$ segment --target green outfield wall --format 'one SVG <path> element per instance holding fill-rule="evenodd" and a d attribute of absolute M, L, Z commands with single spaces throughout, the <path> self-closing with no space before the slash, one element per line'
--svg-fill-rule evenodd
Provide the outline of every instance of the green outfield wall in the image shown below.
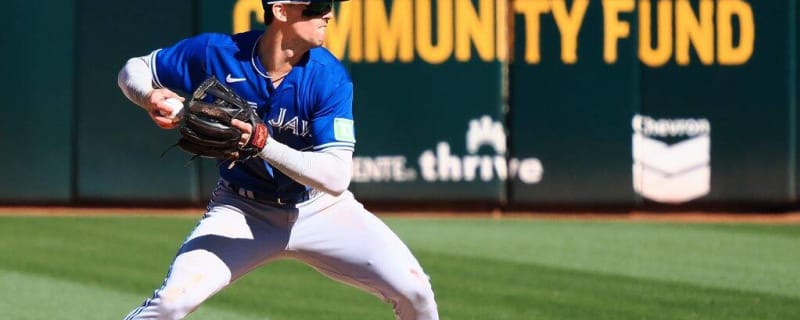
<path fill-rule="evenodd" d="M 353 0 L 337 4 L 335 19 L 329 23 L 326 46 L 346 64 L 355 84 L 354 108 L 357 137 L 351 189 L 361 200 L 406 203 L 474 203 L 507 208 L 546 207 L 696 208 L 701 207 L 737 207 L 785 208 L 798 206 L 798 101 L 799 29 L 800 6 L 797 0 Z M 3 94 L 9 101 L 0 120 L 0 146 L 13 156 L 4 157 L 0 202 L 175 204 L 199 204 L 208 199 L 219 170 L 211 160 L 192 161 L 178 148 L 161 155 L 177 138 L 177 132 L 159 130 L 140 109 L 128 102 L 116 87 L 116 73 L 126 60 L 201 32 L 237 32 L 264 27 L 260 0 L 159 1 L 157 12 L 147 5 L 75 0 L 54 7 L 14 1 L 5 13 L 4 43 L 15 43 L 5 68 L 20 77 L 16 85 L 4 85 Z"/>
<path fill-rule="evenodd" d="M 0 202 L 51 203 L 65 203 L 73 200 L 74 132 L 75 69 L 74 62 L 74 8 L 69 2 L 51 3 L 14 0 L 4 5 L 10 8 L 2 11 L 2 41 L 4 49 L 2 64 L 5 75 L 0 91 L 3 98 L 2 115 L 0 119 L 0 149 L 3 155 L 0 170 Z"/>
<path fill-rule="evenodd" d="M 633 205 L 636 199 L 631 186 L 630 117 L 639 109 L 640 66 L 637 60 L 634 41 L 622 41 L 614 46 L 617 55 L 613 62 L 604 61 L 604 8 L 599 2 L 577 1 L 570 6 L 563 2 L 522 1 L 513 6 L 514 20 L 514 61 L 510 63 L 511 77 L 511 106 L 509 114 L 512 158 L 537 158 L 542 164 L 543 172 L 541 181 L 530 183 L 519 180 L 512 180 L 511 198 L 512 204 L 596 204 Z M 561 17 L 571 11 L 571 19 Z M 631 20 L 631 15 L 621 17 Z"/>
<path fill-rule="evenodd" d="M 129 57 L 146 55 L 154 49 L 171 44 L 181 38 L 192 35 L 194 31 L 194 10 L 183 1 L 159 1 L 151 6 L 138 2 L 121 3 L 95 0 L 79 0 L 78 5 L 76 42 L 77 46 L 77 142 L 76 196 L 78 201 L 171 202 L 183 202 L 197 200 L 198 176 L 196 167 L 185 167 L 183 154 L 176 150 L 161 157 L 162 153 L 177 140 L 177 132 L 159 130 L 141 109 L 130 103 L 121 93 L 116 82 L 117 72 Z"/>
<path fill-rule="evenodd" d="M 800 190 L 797 189 L 800 184 L 800 172 L 798 162 L 798 152 L 800 149 L 800 139 L 798 139 L 800 132 L 797 127 L 800 122 L 800 112 L 797 111 L 800 106 L 800 20 L 800 1 L 790 1 L 790 7 L 794 7 L 794 14 L 789 10 L 789 19 L 791 26 L 789 32 L 794 34 L 794 41 L 790 41 L 788 48 L 790 55 L 794 57 L 794 63 L 787 68 L 790 72 L 789 81 L 790 92 L 794 91 L 793 95 L 790 94 L 790 101 L 789 111 L 794 115 L 795 125 L 790 128 L 792 131 L 789 138 L 795 142 L 789 147 L 794 147 L 788 152 L 790 160 L 794 165 L 790 166 L 790 170 L 794 170 L 795 182 L 791 187 L 794 191 L 791 200 L 792 204 L 800 201 Z"/>

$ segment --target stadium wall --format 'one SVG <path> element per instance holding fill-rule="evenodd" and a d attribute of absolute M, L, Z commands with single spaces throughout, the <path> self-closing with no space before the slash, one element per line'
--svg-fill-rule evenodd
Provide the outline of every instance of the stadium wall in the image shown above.
<path fill-rule="evenodd" d="M 328 48 L 345 62 L 356 85 L 355 112 L 358 142 L 351 188 L 363 201 L 406 203 L 473 203 L 506 208 L 543 207 L 697 208 L 704 207 L 792 208 L 798 204 L 798 63 L 798 1 L 692 0 L 352 0 L 339 5 L 329 28 Z M 54 7 L 19 1 L 7 4 L 8 43 L 15 43 L 6 70 L 24 76 L 17 87 L 5 86 L 3 97 L 9 97 L 0 129 L 0 146 L 17 154 L 3 159 L 0 203 L 202 204 L 213 189 L 217 167 L 209 160 L 191 161 L 177 149 L 162 154 L 177 138 L 177 133 L 158 130 L 116 87 L 116 73 L 125 60 L 200 32 L 236 32 L 263 27 L 259 0 L 158 1 L 159 10 L 148 10 L 146 5 L 77 0 Z"/>

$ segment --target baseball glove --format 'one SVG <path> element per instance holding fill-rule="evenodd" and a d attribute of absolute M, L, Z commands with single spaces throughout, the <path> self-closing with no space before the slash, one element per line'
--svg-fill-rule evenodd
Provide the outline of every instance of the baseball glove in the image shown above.
<path fill-rule="evenodd" d="M 247 102 L 230 89 L 215 78 L 211 77 L 204 81 L 194 92 L 182 121 L 180 129 L 181 139 L 177 142 L 180 148 L 199 157 L 235 160 L 246 160 L 255 156 L 264 148 L 268 135 L 268 129 L 257 113 L 255 108 L 249 106 Z M 230 124 L 234 118 L 250 124 L 254 130 L 245 144 L 240 143 L 242 132 Z"/>

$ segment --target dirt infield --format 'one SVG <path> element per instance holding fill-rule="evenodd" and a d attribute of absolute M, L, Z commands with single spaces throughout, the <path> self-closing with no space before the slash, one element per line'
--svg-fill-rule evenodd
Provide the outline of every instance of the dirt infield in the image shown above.
<path fill-rule="evenodd" d="M 642 212 L 616 213 L 599 213 L 583 212 L 579 213 L 559 212 L 542 212 L 520 211 L 507 212 L 495 211 L 490 212 L 428 211 L 403 211 L 379 210 L 375 214 L 385 217 L 453 218 L 465 219 L 476 218 L 509 219 L 576 220 L 636 221 L 651 222 L 710 223 L 752 223 L 775 224 L 800 224 L 800 212 L 774 213 L 760 213 L 756 212 L 746 213 L 712 212 Z M 0 207 L 0 216 L 149 216 L 194 216 L 198 217 L 205 212 L 204 208 L 162 209 L 146 208 L 87 208 L 65 207 Z"/>

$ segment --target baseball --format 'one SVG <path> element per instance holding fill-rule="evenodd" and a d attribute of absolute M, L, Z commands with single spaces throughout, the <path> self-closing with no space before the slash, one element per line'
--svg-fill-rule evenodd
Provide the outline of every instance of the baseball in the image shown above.
<path fill-rule="evenodd" d="M 182 113 L 184 106 L 182 102 L 179 99 L 175 98 L 169 98 L 164 102 L 169 105 L 171 109 L 171 113 L 169 115 L 170 118 L 180 117 Z"/>

